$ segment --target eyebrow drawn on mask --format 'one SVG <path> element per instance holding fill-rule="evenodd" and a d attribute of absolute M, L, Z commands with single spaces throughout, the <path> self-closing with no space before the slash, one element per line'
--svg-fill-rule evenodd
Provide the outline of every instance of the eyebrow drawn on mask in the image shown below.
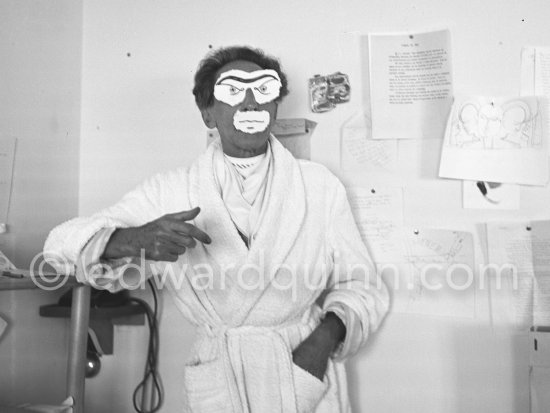
<path fill-rule="evenodd" d="M 217 82 L 216 85 L 220 85 L 223 81 L 230 80 L 234 80 L 243 83 L 252 83 L 258 80 L 266 78 L 271 78 L 275 80 L 279 80 L 274 76 L 270 74 L 264 74 L 254 78 L 248 79 L 241 78 L 237 76 L 231 75 L 230 75 L 223 77 L 220 76 L 220 78 Z"/>
<path fill-rule="evenodd" d="M 261 69 L 255 70 L 251 72 L 247 72 L 243 70 L 235 69 L 231 69 L 220 74 L 215 84 L 219 85 L 222 81 L 230 79 L 244 83 L 250 83 L 268 77 L 280 81 L 279 74 L 275 70 L 271 69 Z"/>

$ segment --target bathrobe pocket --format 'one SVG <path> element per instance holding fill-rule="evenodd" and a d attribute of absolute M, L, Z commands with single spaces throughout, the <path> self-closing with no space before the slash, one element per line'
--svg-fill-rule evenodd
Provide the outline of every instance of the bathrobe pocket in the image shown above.
<path fill-rule="evenodd" d="M 184 375 L 184 384 L 186 389 L 188 404 L 190 411 L 194 413 L 218 413 L 232 411 L 231 406 L 232 405 L 224 374 L 219 362 L 215 360 L 201 364 L 189 365 L 185 366 Z"/>
<path fill-rule="evenodd" d="M 292 364 L 292 368 L 297 408 L 298 413 L 312 413 L 323 397 L 327 389 L 328 385 L 325 381 L 322 381 L 305 370 L 293 363 Z"/>

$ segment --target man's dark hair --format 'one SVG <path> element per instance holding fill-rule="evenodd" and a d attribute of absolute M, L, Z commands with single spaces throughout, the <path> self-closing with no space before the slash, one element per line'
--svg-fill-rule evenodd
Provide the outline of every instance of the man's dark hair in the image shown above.
<path fill-rule="evenodd" d="M 280 63 L 277 59 L 266 54 L 260 49 L 252 48 L 245 46 L 235 46 L 216 49 L 209 53 L 200 63 L 195 75 L 193 93 L 195 97 L 195 101 L 199 109 L 205 109 L 214 103 L 214 86 L 217 79 L 216 74 L 222 67 L 231 62 L 239 60 L 248 61 L 256 64 L 263 69 L 270 69 L 274 70 L 279 74 L 282 86 L 277 101 L 279 102 L 282 98 L 288 94 L 288 85 L 286 76 L 282 70 Z"/>

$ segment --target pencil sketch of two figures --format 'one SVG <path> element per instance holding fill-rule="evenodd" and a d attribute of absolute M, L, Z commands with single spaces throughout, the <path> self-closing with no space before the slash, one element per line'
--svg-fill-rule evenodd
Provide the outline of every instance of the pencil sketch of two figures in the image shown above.
<path fill-rule="evenodd" d="M 495 100 L 479 99 L 464 100 L 454 106 L 446 141 L 448 146 L 473 149 L 512 149 L 533 148 L 542 147 L 542 127 L 540 103 L 537 99 L 520 98 L 499 102 Z"/>

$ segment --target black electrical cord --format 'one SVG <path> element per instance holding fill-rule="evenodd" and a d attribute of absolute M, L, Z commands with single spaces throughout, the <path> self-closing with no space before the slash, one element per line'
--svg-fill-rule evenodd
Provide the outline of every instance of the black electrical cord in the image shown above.
<path fill-rule="evenodd" d="M 145 311 L 147 318 L 150 332 L 145 370 L 143 379 L 137 386 L 133 394 L 133 405 L 136 412 L 141 413 L 154 413 L 160 410 L 164 400 L 164 394 L 158 369 L 159 340 L 158 323 L 157 317 L 158 315 L 158 301 L 154 285 L 151 280 L 147 280 L 152 292 L 154 304 L 153 309 L 144 300 L 136 298 L 130 298 L 130 301 L 134 302 L 142 307 Z M 153 380 L 153 390 L 152 399 L 157 403 L 149 410 L 145 407 L 140 405 L 137 397 L 142 396 L 149 380 Z"/>

